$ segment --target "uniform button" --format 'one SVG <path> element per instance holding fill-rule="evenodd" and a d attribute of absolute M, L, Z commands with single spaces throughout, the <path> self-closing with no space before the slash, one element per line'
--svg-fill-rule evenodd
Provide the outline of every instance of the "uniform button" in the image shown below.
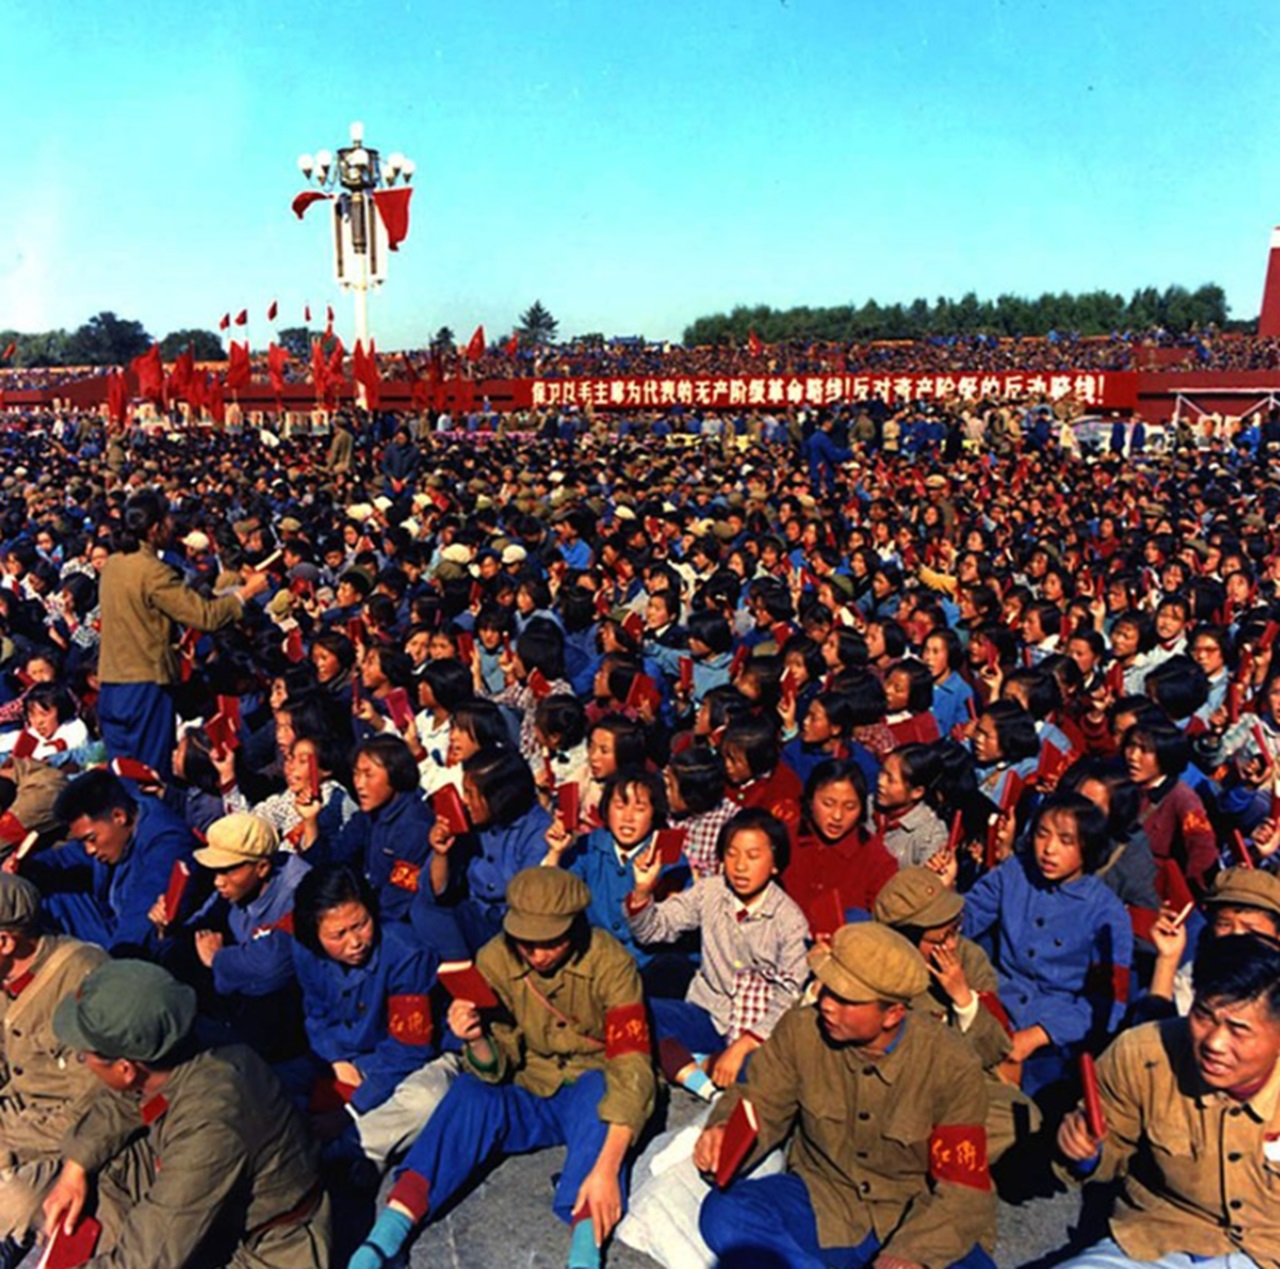
<path fill-rule="evenodd" d="M 1036 954 L 1036 950 L 1033 948 L 1027 950 L 1027 954 L 1028 958 L 1034 958 Z"/>
<path fill-rule="evenodd" d="M 563 1029 L 567 1024 L 563 1021 L 557 1021 L 556 1024 L 557 1028 Z"/>
<path fill-rule="evenodd" d="M 856 1157 L 860 1159 L 865 1159 L 868 1157 L 868 1153 L 865 1151 L 856 1151 Z"/>
<path fill-rule="evenodd" d="M 1055 947 L 1062 947 L 1062 940 L 1055 937 L 1054 943 Z"/>
<path fill-rule="evenodd" d="M 870 1183 L 866 1181 L 861 1182 L 859 1187 L 860 1193 L 865 1195 L 870 1193 Z"/>
<path fill-rule="evenodd" d="M 23 1068 L 19 1067 L 13 1067 L 13 1074 L 18 1077 L 21 1077 L 24 1073 Z"/>
<path fill-rule="evenodd" d="M 866 1121 L 870 1120 L 871 1116 L 869 1112 L 862 1111 L 858 1113 L 858 1119 L 861 1121 Z"/>
<path fill-rule="evenodd" d="M 1227 1156 L 1228 1162 L 1235 1163 L 1240 1162 L 1243 1156 L 1240 1152 L 1230 1152 Z"/>
<path fill-rule="evenodd" d="M 1035 925 L 1042 928 L 1045 924 L 1045 918 L 1041 917 L 1037 917 L 1035 921 Z"/>
<path fill-rule="evenodd" d="M 1227 1113 L 1232 1117 L 1238 1117 L 1243 1111 L 1243 1107 L 1235 1106 L 1229 1109 Z"/>
<path fill-rule="evenodd" d="M 1231 1199 L 1228 1205 L 1231 1210 L 1240 1210 L 1243 1206 L 1243 1202 L 1239 1199 Z"/>
<path fill-rule="evenodd" d="M 866 1076 L 871 1076 L 875 1074 L 876 1068 L 873 1066 L 867 1066 L 863 1068 L 862 1074 Z"/>
<path fill-rule="evenodd" d="M 13 1037 L 17 1038 L 21 1037 L 23 1033 L 21 1029 L 14 1027 L 11 1029 Z"/>

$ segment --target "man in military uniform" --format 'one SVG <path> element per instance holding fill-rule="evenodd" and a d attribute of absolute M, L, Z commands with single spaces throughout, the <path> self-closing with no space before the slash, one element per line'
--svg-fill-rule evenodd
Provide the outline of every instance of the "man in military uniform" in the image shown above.
<path fill-rule="evenodd" d="M 59 1142 L 97 1086 L 92 1076 L 53 1032 L 53 1015 L 58 1002 L 108 957 L 102 949 L 65 936 L 39 934 L 40 897 L 35 885 L 8 873 L 0 874 L 0 1075 L 0 1269 L 20 1264 L 43 1194 L 59 1169 Z"/>
<path fill-rule="evenodd" d="M 43 1204 L 46 1229 L 76 1227 L 96 1180 L 102 1237 L 89 1264 L 95 1269 L 176 1269 L 180 1266 L 231 1266 L 235 1269 L 327 1269 L 329 1262 L 329 1207 L 319 1180 L 317 1152 L 303 1122 L 266 1064 L 242 1045 L 203 1050 L 194 1042 L 195 993 L 161 968 L 145 962 L 122 960 L 103 964 L 57 1006 L 53 1026 L 61 1042 L 77 1051 L 101 1086 L 62 1143 L 63 1168 Z"/>
<path fill-rule="evenodd" d="M 455 1000 L 449 1010 L 449 1026 L 465 1044 L 463 1070 L 413 1146 L 370 1236 L 351 1260 L 349 1269 L 379 1269 L 400 1250 L 415 1226 L 458 1191 L 476 1169 L 499 1150 L 514 1153 L 560 1144 L 569 1148 L 554 1199 L 554 1212 L 573 1227 L 568 1263 L 572 1269 L 591 1269 L 599 1263 L 599 1247 L 623 1214 L 627 1149 L 641 1134 L 654 1108 L 655 1082 L 640 979 L 634 960 L 612 935 L 585 922 L 591 892 L 581 878 L 556 868 L 535 867 L 518 873 L 508 885 L 504 932 L 480 949 L 475 965 L 490 985 L 502 1009 L 481 1015 L 471 1001 Z"/>
<path fill-rule="evenodd" d="M 1075 1179 L 1125 1179 L 1110 1220 L 1111 1236 L 1069 1262 L 1067 1269 L 1111 1269 L 1141 1263 L 1165 1269 L 1194 1263 L 1201 1269 L 1278 1268 L 1280 1261 L 1280 953 L 1272 941 L 1253 933 L 1204 939 L 1194 962 L 1191 1015 L 1147 1024 L 1122 1033 L 1097 1062 L 1103 1132 L 1095 1137 L 1083 1109 L 1074 1110 L 1061 1124 L 1056 1142 Z"/>
<path fill-rule="evenodd" d="M 741 1098 L 749 1101 L 758 1121 L 758 1137 L 745 1163 L 749 1167 L 791 1135 L 787 1173 L 740 1181 L 707 1196 L 699 1219 L 703 1237 L 723 1267 L 769 1266 L 907 1269 L 919 1266 L 993 1266 L 985 1249 L 995 1245 L 996 1205 L 987 1165 L 987 1096 L 981 1064 L 963 1038 L 931 1017 L 911 1010 L 909 1003 L 926 991 L 930 977 L 920 954 L 899 934 L 881 924 L 843 926 L 827 948 L 814 948 L 809 961 L 819 983 L 817 1004 L 792 1008 L 753 1056 L 746 1084 L 727 1090 L 695 1145 L 694 1162 L 704 1173 L 717 1170 L 728 1121 Z"/>

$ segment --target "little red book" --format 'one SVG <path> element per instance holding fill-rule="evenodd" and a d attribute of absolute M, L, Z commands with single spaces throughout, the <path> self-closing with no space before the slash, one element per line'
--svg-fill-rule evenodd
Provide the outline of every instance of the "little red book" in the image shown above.
<path fill-rule="evenodd" d="M 164 911 L 166 924 L 174 924 L 180 913 L 183 899 L 191 878 L 191 868 L 183 859 L 174 862 L 164 898 Z"/>
<path fill-rule="evenodd" d="M 307 783 L 307 796 L 310 801 L 319 801 L 321 797 L 321 780 L 315 753 L 306 753 L 302 755 L 306 771 Z"/>
<path fill-rule="evenodd" d="M 12 754 L 15 759 L 31 758 L 39 744 L 39 737 L 31 731 L 25 729 L 20 732 L 12 750 Z"/>
<path fill-rule="evenodd" d="M 577 832 L 581 824 L 580 788 L 577 783 L 572 781 L 558 787 L 556 791 L 556 805 L 559 816 L 566 830 L 571 833 Z"/>
<path fill-rule="evenodd" d="M 661 694 L 654 680 L 646 674 L 638 673 L 634 677 L 629 688 L 625 703 L 629 708 L 639 710 L 646 701 L 655 712 L 661 704 Z"/>
<path fill-rule="evenodd" d="M 721 1189 L 730 1183 L 755 1144 L 759 1134 L 758 1119 L 752 1103 L 747 1098 L 742 1098 L 726 1122 L 718 1163 L 715 1172 L 715 1184 Z"/>
<path fill-rule="evenodd" d="M 132 781 L 142 786 L 157 785 L 162 783 L 159 773 L 148 765 L 138 760 L 126 756 L 111 760 L 110 771 L 119 778 Z"/>
<path fill-rule="evenodd" d="M 475 637 L 468 631 L 459 631 L 456 640 L 459 659 L 465 664 L 469 666 L 474 656 L 475 644 Z"/>
<path fill-rule="evenodd" d="M 470 832 L 470 822 L 461 796 L 454 784 L 446 784 L 434 793 L 430 800 L 433 809 L 439 821 L 455 836 Z"/>
<path fill-rule="evenodd" d="M 551 686 L 542 672 L 536 667 L 529 672 L 526 682 L 535 700 L 541 701 L 551 693 Z"/>
<path fill-rule="evenodd" d="M 94 1217 L 82 1217 L 70 1234 L 64 1234 L 62 1224 L 58 1225 L 51 1236 L 36 1269 L 77 1269 L 88 1262 L 92 1257 L 101 1233 L 101 1225 Z"/>
<path fill-rule="evenodd" d="M 692 692 L 694 679 L 693 675 L 694 667 L 693 658 L 683 655 L 679 660 L 679 685 L 682 693 L 687 694 Z"/>
<path fill-rule="evenodd" d="M 405 688 L 395 687 L 390 690 L 385 698 L 392 723 L 399 732 L 406 732 L 413 720 L 413 710 L 408 693 Z"/>
<path fill-rule="evenodd" d="M 471 1002 L 478 1009 L 495 1009 L 500 1007 L 500 1003 L 489 984 L 472 961 L 461 961 L 443 962 L 437 972 L 438 981 L 452 999 Z"/>
<path fill-rule="evenodd" d="M 677 828 L 666 828 L 658 831 L 655 838 L 655 847 L 664 866 L 673 866 L 679 863 L 684 851 L 687 835 L 686 830 Z"/>
<path fill-rule="evenodd" d="M 1106 1123 L 1102 1108 L 1095 1063 L 1092 1055 L 1086 1052 L 1080 1055 L 1080 1073 L 1083 1092 L 1084 1108 L 1090 1135 L 1096 1140 L 1102 1140 L 1106 1135 Z"/>

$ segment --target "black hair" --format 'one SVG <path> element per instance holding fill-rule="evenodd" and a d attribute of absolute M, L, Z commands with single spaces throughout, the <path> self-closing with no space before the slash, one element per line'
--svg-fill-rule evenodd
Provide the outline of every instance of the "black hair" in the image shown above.
<path fill-rule="evenodd" d="M 727 726 L 721 744 L 722 753 L 731 746 L 740 751 L 753 779 L 767 775 L 777 767 L 780 756 L 778 729 L 775 719 L 764 716 L 751 716 L 732 722 Z"/>
<path fill-rule="evenodd" d="M 1257 934 L 1240 934 L 1201 940 L 1193 964 L 1193 982 L 1196 1000 L 1233 1005 L 1259 1000 L 1273 1021 L 1280 1020 L 1280 949 L 1274 941 Z"/>
<path fill-rule="evenodd" d="M 1050 673 L 1037 666 L 1018 669 L 1011 672 L 1005 677 L 1001 693 L 1001 699 L 1016 699 L 1005 695 L 1010 684 L 1023 687 L 1026 693 L 1026 709 L 1036 721 L 1042 721 L 1062 707 L 1062 695 L 1057 679 Z"/>
<path fill-rule="evenodd" d="M 76 716 L 76 705 L 71 693 L 65 686 L 54 682 L 36 683 L 28 690 L 22 702 L 24 720 L 29 720 L 31 705 L 55 709 L 58 722 L 63 723 Z"/>
<path fill-rule="evenodd" d="M 885 676 L 886 680 L 890 674 L 906 674 L 908 681 L 907 711 L 913 715 L 929 711 L 933 704 L 933 679 L 927 667 L 920 661 L 913 658 L 907 658 L 890 667 Z"/>
<path fill-rule="evenodd" d="M 726 780 L 723 761 L 717 751 L 705 745 L 692 745 L 672 757 L 666 768 L 677 786 L 680 799 L 690 815 L 702 814 L 717 808 L 724 798 Z"/>
<path fill-rule="evenodd" d="M 513 748 L 477 752 L 463 763 L 464 774 L 471 779 L 478 795 L 488 808 L 489 818 L 484 827 L 506 827 L 512 825 L 537 805 L 537 792 L 532 773 L 525 759 Z"/>
<path fill-rule="evenodd" d="M 707 707 L 709 724 L 712 731 L 727 726 L 741 718 L 747 717 L 752 711 L 752 703 L 735 687 L 728 683 L 708 690 L 703 697 L 703 704 Z"/>
<path fill-rule="evenodd" d="M 458 728 L 471 736 L 482 751 L 511 746 L 513 742 L 512 732 L 500 707 L 487 700 L 475 698 L 459 706 L 454 712 L 451 719 L 451 727 Z"/>
<path fill-rule="evenodd" d="M 964 647 L 959 635 L 956 631 L 944 625 L 936 627 L 929 632 L 924 641 L 926 643 L 931 639 L 936 639 L 942 642 L 946 651 L 948 669 L 953 672 L 960 670 L 964 664 Z"/>
<path fill-rule="evenodd" d="M 358 744 L 353 754 L 353 764 L 362 756 L 366 756 L 386 771 L 390 785 L 397 794 L 412 791 L 418 787 L 419 775 L 417 764 L 406 742 L 401 737 L 380 734 L 365 739 Z"/>
<path fill-rule="evenodd" d="M 55 818 L 67 826 L 82 817 L 97 821 L 107 819 L 113 810 L 122 810 L 131 821 L 136 816 L 139 806 L 120 779 L 105 768 L 87 770 L 62 789 L 57 796 L 54 809 Z"/>
<path fill-rule="evenodd" d="M 549 681 L 564 678 L 564 636 L 559 626 L 549 618 L 531 617 L 524 630 L 516 640 L 515 651 L 528 672 L 536 669 Z"/>
<path fill-rule="evenodd" d="M 1204 671 L 1190 656 L 1178 655 L 1169 658 L 1147 672 L 1144 682 L 1144 690 L 1154 703 L 1174 722 L 1188 718 L 1204 705 L 1209 696 L 1209 681 Z"/>
<path fill-rule="evenodd" d="M 615 759 L 617 768 L 644 766 L 647 754 L 645 732 L 641 724 L 620 714 L 610 713 L 598 719 L 588 730 L 588 735 L 593 735 L 596 731 L 603 730 L 609 732 L 614 738 Z"/>
<path fill-rule="evenodd" d="M 355 665 L 356 651 L 354 644 L 344 633 L 331 629 L 318 632 L 312 640 L 312 652 L 317 648 L 323 648 L 334 656 L 338 661 L 342 670 L 349 670 Z"/>
<path fill-rule="evenodd" d="M 320 943 L 318 929 L 322 916 L 327 912 L 350 903 L 359 903 L 377 920 L 377 899 L 370 884 L 358 870 L 345 864 L 314 867 L 299 882 L 293 898 L 293 937 L 304 947 L 318 956 L 327 956 Z"/>
<path fill-rule="evenodd" d="M 648 792 L 653 813 L 652 828 L 656 830 L 666 826 L 669 816 L 669 808 L 664 781 L 660 773 L 633 766 L 624 768 L 620 767 L 615 774 L 606 780 L 600 800 L 600 818 L 607 825 L 608 812 L 614 798 L 622 795 L 625 791 L 636 788 L 642 788 Z"/>
<path fill-rule="evenodd" d="M 687 625 L 689 639 L 696 639 L 707 646 L 711 654 L 719 654 L 728 653 L 733 645 L 733 635 L 727 620 L 721 613 L 708 610 L 702 610 L 691 613 Z"/>
<path fill-rule="evenodd" d="M 1034 815 L 1031 826 L 1032 838 L 1040 823 L 1050 815 L 1063 812 L 1072 816 L 1075 822 L 1083 868 L 1086 873 L 1094 873 L 1110 856 L 1111 846 L 1107 818 L 1093 802 L 1077 793 L 1055 791 L 1040 804 Z"/>
<path fill-rule="evenodd" d="M 423 668 L 420 680 L 428 685 L 437 704 L 447 713 L 451 715 L 461 706 L 472 700 L 475 696 L 474 681 L 470 668 L 455 659 L 445 659 L 428 662 Z"/>
<path fill-rule="evenodd" d="M 866 670 L 842 673 L 832 685 L 832 690 L 844 698 L 851 713 L 853 726 L 868 726 L 884 720 L 887 706 L 883 682 L 873 674 Z"/>
<path fill-rule="evenodd" d="M 775 816 L 760 808 L 745 808 L 738 812 L 722 826 L 716 842 L 716 858 L 722 862 L 733 839 L 741 832 L 754 830 L 764 833 L 769 843 L 775 867 L 779 873 L 784 872 L 790 860 L 790 834 L 785 824 Z"/>
<path fill-rule="evenodd" d="M 864 818 L 869 806 L 870 795 L 866 776 L 859 764 L 854 760 L 833 758 L 821 761 L 812 769 L 805 783 L 801 801 L 802 818 L 808 827 L 816 832 L 812 814 L 813 799 L 822 788 L 838 783 L 847 782 L 851 784 L 859 798 Z M 861 821 L 857 827 L 861 829 Z"/>
<path fill-rule="evenodd" d="M 1033 716 L 1015 701 L 1000 700 L 988 705 L 983 716 L 991 718 L 994 723 L 1002 760 L 1011 763 L 1018 763 L 1037 754 L 1040 749 Z"/>
<path fill-rule="evenodd" d="M 1175 778 L 1181 775 L 1189 763 L 1191 755 L 1190 743 L 1184 733 L 1166 719 L 1154 719 L 1133 724 L 1124 734 L 1121 744 L 1121 752 L 1134 744 L 1153 752 L 1162 775 Z"/>
<path fill-rule="evenodd" d="M 143 489 L 130 496 L 124 508 L 122 525 L 113 548 L 124 554 L 136 553 L 154 527 L 164 521 L 168 514 L 168 503 L 160 493 L 153 489 Z"/>
<path fill-rule="evenodd" d="M 575 695 L 564 693 L 549 695 L 537 704 L 535 720 L 538 729 L 544 737 L 555 740 L 557 750 L 565 753 L 585 741 L 587 727 L 585 708 Z"/>

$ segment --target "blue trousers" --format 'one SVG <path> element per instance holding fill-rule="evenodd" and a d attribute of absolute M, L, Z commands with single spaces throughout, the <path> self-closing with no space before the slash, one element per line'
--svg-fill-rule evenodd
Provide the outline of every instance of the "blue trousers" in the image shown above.
<path fill-rule="evenodd" d="M 708 1012 L 701 1007 L 685 1001 L 656 998 L 649 1001 L 654 1021 L 655 1039 L 675 1038 L 692 1053 L 710 1054 L 719 1052 L 726 1047 L 728 1038 L 718 1032 Z"/>
<path fill-rule="evenodd" d="M 146 763 L 167 779 L 171 776 L 171 763 L 175 740 L 175 710 L 172 698 L 166 688 L 154 683 L 109 684 L 102 684 L 97 704 L 99 721 L 108 758 L 129 757 Z"/>
<path fill-rule="evenodd" d="M 1129 1258 L 1112 1238 L 1106 1238 L 1064 1263 L 1063 1269 L 1123 1269 L 1130 1266 L 1143 1266 L 1147 1269 L 1257 1269 L 1256 1262 L 1242 1251 L 1214 1257 L 1194 1255 L 1181 1252 L 1169 1252 L 1155 1261 L 1136 1261 Z"/>
<path fill-rule="evenodd" d="M 872 1264 L 881 1247 L 873 1232 L 855 1247 L 823 1247 L 819 1244 L 817 1225 L 809 1193 L 802 1179 L 789 1173 L 752 1180 L 737 1181 L 724 1191 L 712 1190 L 703 1201 L 699 1222 L 702 1237 L 718 1258 L 719 1269 L 861 1269 Z M 952 1269 L 996 1269 L 993 1260 L 977 1245 L 953 1264 Z"/>
<path fill-rule="evenodd" d="M 414 1172 L 429 1182 L 431 1209 L 439 1210 L 479 1168 L 500 1154 L 517 1154 L 558 1145 L 567 1146 L 564 1167 L 554 1193 L 553 1212 L 568 1224 L 572 1218 L 575 1197 L 603 1148 L 609 1126 L 599 1118 L 597 1106 L 605 1092 L 604 1074 L 593 1070 L 544 1099 L 513 1085 L 489 1086 L 468 1073 L 457 1078 L 408 1153 L 401 1172 Z M 624 1170 L 620 1183 L 625 1202 L 629 1182 Z"/>

